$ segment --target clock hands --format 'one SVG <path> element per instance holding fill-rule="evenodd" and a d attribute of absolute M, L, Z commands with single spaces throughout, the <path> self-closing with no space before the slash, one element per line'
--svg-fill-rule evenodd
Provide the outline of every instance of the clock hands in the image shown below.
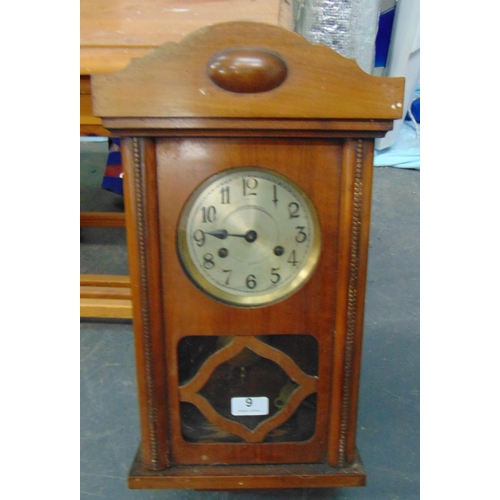
<path fill-rule="evenodd" d="M 206 234 L 211 235 L 221 240 L 225 239 L 229 236 L 236 237 L 240 237 L 244 238 L 247 242 L 251 243 L 257 240 L 257 232 L 253 230 L 248 231 L 244 234 L 236 234 L 228 233 L 228 231 L 224 229 L 220 229 L 210 232 L 206 232 Z"/>

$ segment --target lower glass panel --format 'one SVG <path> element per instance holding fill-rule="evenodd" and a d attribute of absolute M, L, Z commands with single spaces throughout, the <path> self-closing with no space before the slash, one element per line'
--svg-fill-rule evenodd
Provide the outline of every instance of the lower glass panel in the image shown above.
<path fill-rule="evenodd" d="M 182 437 L 185 441 L 193 443 L 245 443 L 244 439 L 228 432 L 224 431 L 207 420 L 197 407 L 189 403 L 181 402 Z"/>
<path fill-rule="evenodd" d="M 315 432 L 316 412 L 316 403 L 317 399 L 316 394 L 310 394 L 301 404 L 288 420 L 278 427 L 272 430 L 265 438 L 263 442 L 275 443 L 286 442 L 295 442 L 306 441 L 312 438 Z"/>
<path fill-rule="evenodd" d="M 232 342 L 233 337 L 215 337 L 197 336 L 185 337 L 179 342 L 178 351 L 179 381 L 182 386 L 201 374 L 208 379 L 196 393 L 209 403 L 209 409 L 196 406 L 196 401 L 180 403 L 182 437 L 188 442 L 203 443 L 244 443 L 245 439 L 231 432 L 231 421 L 252 431 L 272 418 L 279 417 L 280 412 L 290 413 L 286 419 L 270 427 L 262 442 L 296 442 L 310 440 L 315 433 L 316 411 L 316 393 L 310 394 L 303 398 L 292 413 L 287 407 L 289 399 L 300 391 L 300 385 L 281 363 L 290 357 L 305 375 L 316 377 L 318 372 L 318 348 L 316 339 L 309 335 L 292 335 L 272 335 L 255 337 L 258 341 L 272 348 L 270 359 L 246 347 L 232 357 L 209 368 L 203 364 Z"/>

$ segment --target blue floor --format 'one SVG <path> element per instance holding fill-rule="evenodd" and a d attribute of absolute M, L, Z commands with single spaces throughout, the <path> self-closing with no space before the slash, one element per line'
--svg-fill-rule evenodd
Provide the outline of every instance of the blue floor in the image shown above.
<path fill-rule="evenodd" d="M 394 168 L 375 168 L 362 372 L 360 392 L 357 444 L 367 473 L 367 486 L 359 488 L 220 492 L 127 490 L 127 475 L 139 442 L 139 428 L 131 321 L 81 320 L 81 499 L 102 498 L 112 500 L 173 499 L 177 500 L 200 499 L 254 500 L 261 499 L 334 499 L 406 500 L 419 499 L 419 171 Z M 83 228 L 81 235 L 81 270 L 85 273 L 127 273 L 124 231 L 115 230 L 115 236 L 110 236 L 109 230 Z M 87 194 L 82 200 L 84 210 L 93 203 L 90 209 L 107 209 L 106 204 L 116 208 L 117 199 L 99 194 L 91 197 L 92 183 L 99 189 L 101 160 L 106 158 L 105 150 L 94 145 L 87 148 L 82 145 L 82 188 Z M 101 196 L 99 203 L 91 202 Z"/>

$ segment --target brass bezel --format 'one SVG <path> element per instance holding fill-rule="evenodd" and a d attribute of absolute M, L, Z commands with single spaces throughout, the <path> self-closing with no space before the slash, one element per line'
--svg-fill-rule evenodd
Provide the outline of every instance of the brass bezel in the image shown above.
<path fill-rule="evenodd" d="M 240 166 L 224 170 L 206 179 L 194 190 L 183 207 L 179 218 L 177 230 L 177 250 L 180 261 L 187 275 L 194 284 L 205 293 L 215 299 L 227 304 L 240 307 L 261 307 L 273 304 L 288 297 L 300 289 L 308 280 L 312 274 L 319 259 L 321 248 L 321 233 L 319 221 L 314 205 L 304 190 L 289 178 L 282 174 L 268 168 L 253 166 Z M 299 272 L 293 280 L 274 290 L 254 295 L 243 296 L 234 294 L 219 288 L 205 278 L 196 265 L 190 255 L 187 240 L 187 223 L 191 210 L 198 200 L 201 193 L 210 185 L 217 182 L 222 178 L 236 171 L 259 171 L 278 178 L 290 186 L 302 199 L 309 210 L 313 229 L 313 239 L 309 256 Z"/>

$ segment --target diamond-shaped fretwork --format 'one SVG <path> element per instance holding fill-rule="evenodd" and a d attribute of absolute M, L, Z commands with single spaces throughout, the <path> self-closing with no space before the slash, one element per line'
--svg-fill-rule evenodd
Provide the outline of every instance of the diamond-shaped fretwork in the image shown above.
<path fill-rule="evenodd" d="M 215 369 L 205 385 L 199 392 L 212 406 L 222 416 L 230 420 L 239 422 L 250 429 L 254 429 L 263 421 L 273 416 L 284 407 L 284 403 L 287 398 L 297 387 L 280 366 L 273 361 L 263 357 L 245 347 L 237 356 L 221 364 Z M 231 414 L 231 398 L 254 396 L 267 397 L 269 401 L 269 411 L 268 415 L 236 417 Z M 287 394 L 280 396 L 284 387 L 291 388 Z"/>
<path fill-rule="evenodd" d="M 208 421 L 225 432 L 236 435 L 248 442 L 262 442 L 268 433 L 285 422 L 290 417 L 305 398 L 317 390 L 317 377 L 308 375 L 286 354 L 252 336 L 234 337 L 230 342 L 209 357 L 190 381 L 179 387 L 180 401 L 194 404 Z M 242 420 L 231 416 L 229 401 L 234 397 L 267 396 L 270 402 L 268 415 L 246 417 Z"/>

